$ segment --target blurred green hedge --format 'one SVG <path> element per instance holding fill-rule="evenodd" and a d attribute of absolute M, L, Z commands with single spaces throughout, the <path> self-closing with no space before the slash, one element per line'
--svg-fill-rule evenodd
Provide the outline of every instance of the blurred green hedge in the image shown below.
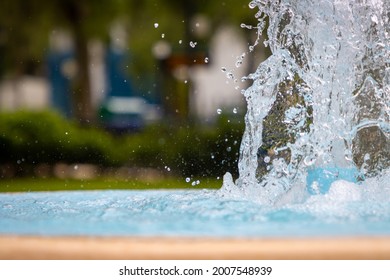
<path fill-rule="evenodd" d="M 190 176 L 214 177 L 221 176 L 228 171 L 237 175 L 237 162 L 239 155 L 239 148 L 243 130 L 243 124 L 239 121 L 230 121 L 228 117 L 221 117 L 214 126 L 204 126 L 184 124 L 182 125 L 154 124 L 139 132 L 123 135 L 113 135 L 99 128 L 81 127 L 74 122 L 67 120 L 53 112 L 35 112 L 19 111 L 12 113 L 0 113 L 0 164 L 10 164 L 26 168 L 43 163 L 49 164 L 62 163 L 89 163 L 104 167 L 115 167 L 122 166 L 155 168 L 173 175 L 192 177 Z"/>

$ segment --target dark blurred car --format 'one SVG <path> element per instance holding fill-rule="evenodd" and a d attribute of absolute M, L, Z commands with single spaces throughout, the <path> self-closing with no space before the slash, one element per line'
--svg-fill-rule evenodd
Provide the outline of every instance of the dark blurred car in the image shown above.
<path fill-rule="evenodd" d="M 155 121 L 160 117 L 156 106 L 147 102 L 147 100 L 141 97 L 111 97 L 102 103 L 99 112 L 100 120 L 104 128 L 110 131 L 117 133 L 132 132 L 141 130 L 147 123 Z"/>

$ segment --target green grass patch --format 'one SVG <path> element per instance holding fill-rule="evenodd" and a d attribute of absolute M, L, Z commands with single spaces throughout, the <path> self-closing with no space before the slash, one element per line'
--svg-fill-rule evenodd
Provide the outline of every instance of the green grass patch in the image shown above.
<path fill-rule="evenodd" d="M 200 184 L 193 186 L 191 182 L 187 183 L 184 178 L 173 178 L 150 181 L 145 181 L 134 179 L 121 179 L 103 178 L 84 180 L 50 178 L 16 178 L 10 179 L 0 180 L 0 192 L 27 192 L 50 191 L 67 191 L 104 190 L 145 190 L 168 189 L 219 189 L 222 185 L 222 180 L 212 179 L 200 179 Z"/>

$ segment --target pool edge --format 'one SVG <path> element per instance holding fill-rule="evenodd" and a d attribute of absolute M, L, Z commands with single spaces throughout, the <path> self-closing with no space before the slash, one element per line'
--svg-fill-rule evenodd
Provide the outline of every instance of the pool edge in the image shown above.
<path fill-rule="evenodd" d="M 232 259 L 307 260 L 312 259 L 323 260 L 330 259 L 339 260 L 343 259 L 356 260 L 360 259 L 371 260 L 390 259 L 390 237 L 345 237 L 329 238 L 325 237 L 317 238 L 258 238 L 254 239 L 232 238 L 199 238 L 147 237 L 54 237 L 28 236 L 7 236 L 0 236 L 0 259 L 5 260 L 19 259 L 32 260 L 68 259 L 73 260 L 116 260 L 125 259 L 129 260 L 186 259 L 207 259 Z"/>

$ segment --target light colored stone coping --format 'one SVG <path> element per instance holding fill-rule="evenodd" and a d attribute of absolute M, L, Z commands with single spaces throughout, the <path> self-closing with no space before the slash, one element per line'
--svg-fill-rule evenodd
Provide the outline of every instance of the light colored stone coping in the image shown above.
<path fill-rule="evenodd" d="M 169 259 L 173 260 L 180 259 L 267 259 L 271 260 L 282 259 L 336 259 L 390 259 L 390 237 L 316 238 L 294 238 L 278 239 L 268 238 L 260 239 L 208 238 L 183 238 L 133 237 L 129 238 L 121 237 L 48 237 L 22 236 L 0 236 L 0 259 L 127 259 L 144 259 Z"/>

